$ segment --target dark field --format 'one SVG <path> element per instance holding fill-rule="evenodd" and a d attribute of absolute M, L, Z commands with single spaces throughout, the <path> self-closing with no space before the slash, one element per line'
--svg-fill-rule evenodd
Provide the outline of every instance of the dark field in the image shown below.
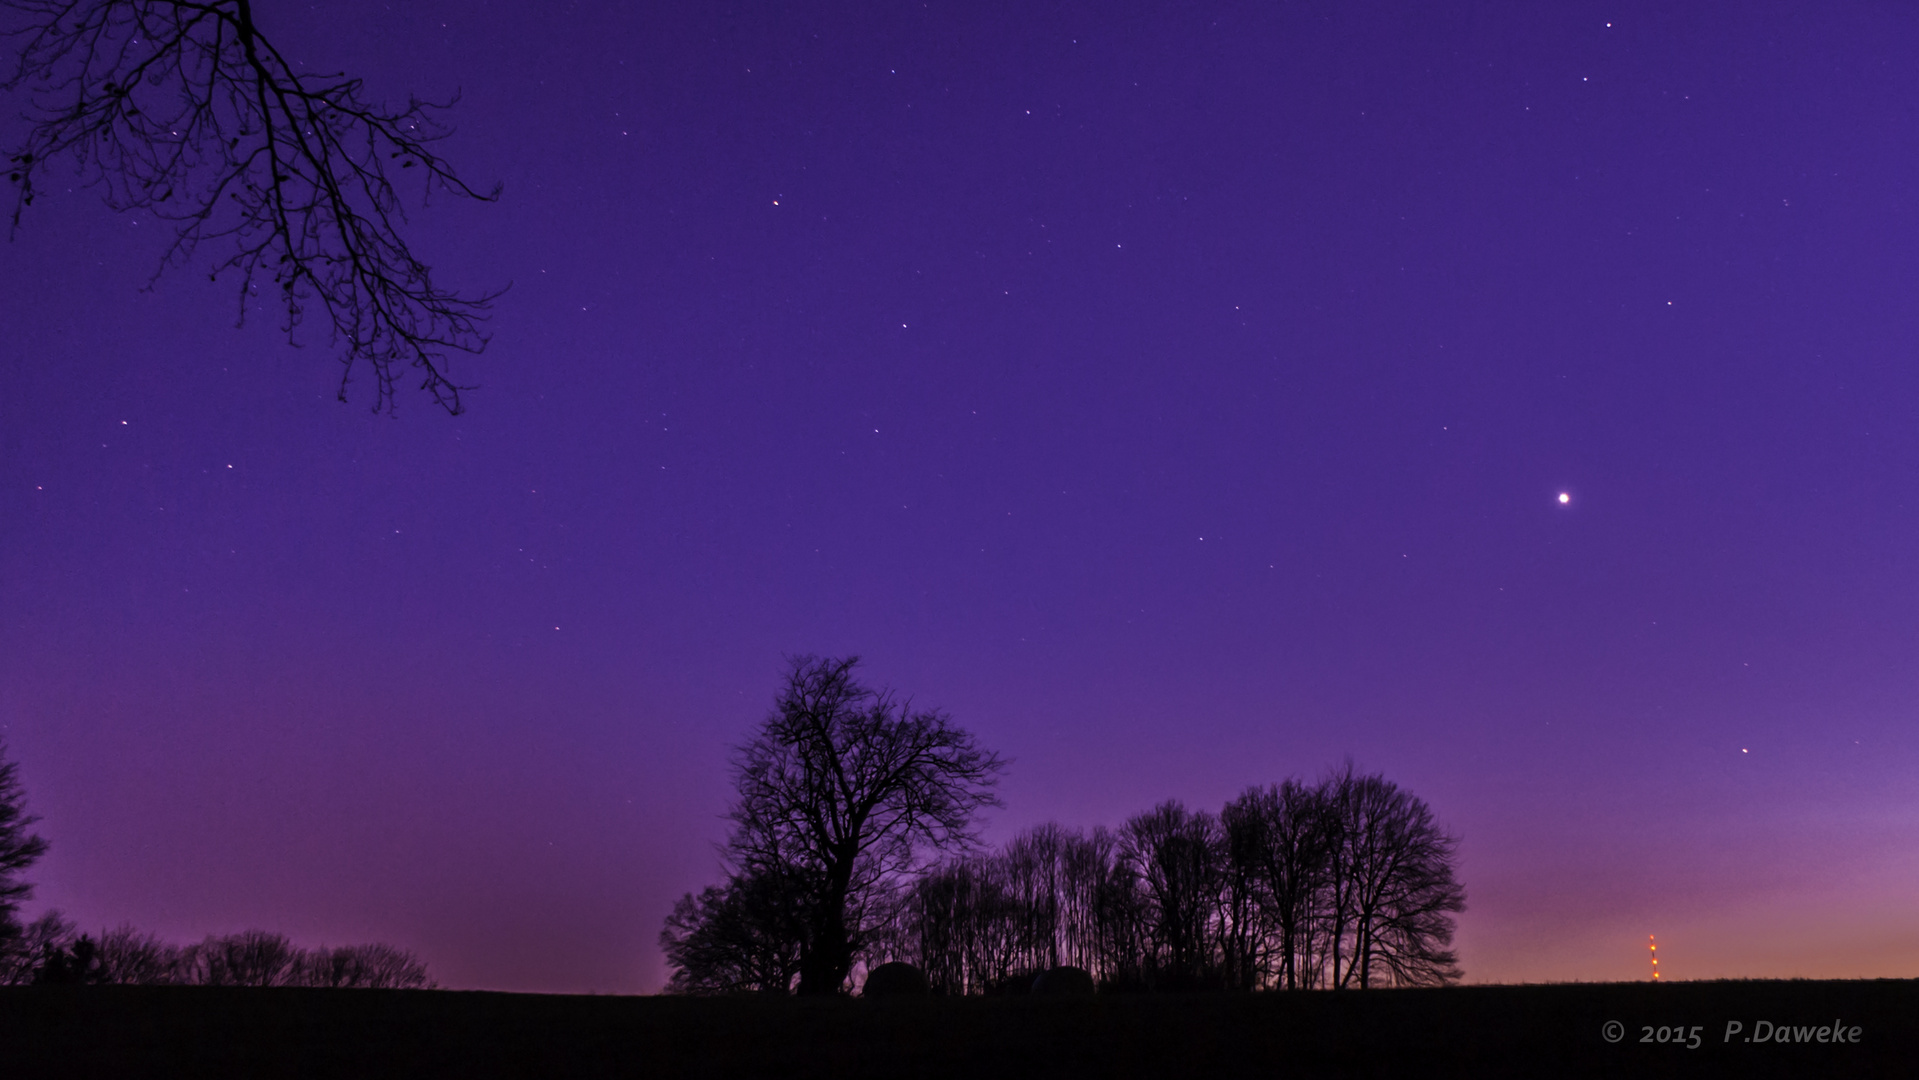
<path fill-rule="evenodd" d="M 471 992 L 163 987 L 0 988 L 0 1075 L 250 1077 L 1046 1077 L 1529 1076 L 1555 1077 L 1764 1076 L 1909 1077 L 1919 1074 L 1919 981 L 1885 980 L 1511 986 L 1335 993 L 1103 997 L 1078 999 L 760 1000 L 515 995 Z M 1860 1029 L 1856 1044 L 1745 1042 L 1771 1027 Z M 1647 1028 L 1683 1028 L 1686 1043 L 1698 1028 L 1699 1047 L 1640 1042 Z M 1624 1026 L 1622 1041 L 1608 1044 L 1601 1033 L 1610 1019 Z M 1743 1025 L 1727 1043 L 1728 1022 Z"/>

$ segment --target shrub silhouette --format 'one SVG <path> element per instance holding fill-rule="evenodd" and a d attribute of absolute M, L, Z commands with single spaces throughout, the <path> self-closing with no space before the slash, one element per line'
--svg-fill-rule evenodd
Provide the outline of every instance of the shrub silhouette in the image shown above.
<path fill-rule="evenodd" d="M 932 992 L 926 974 L 920 968 L 908 963 L 895 961 L 879 965 L 870 971 L 863 986 L 862 995 L 871 998 L 894 997 L 927 997 Z"/>
<path fill-rule="evenodd" d="M 1096 989 L 1091 973 L 1077 966 L 1061 965 L 1040 973 L 1033 981 L 1030 993 L 1034 996 L 1085 996 L 1094 994 Z"/>

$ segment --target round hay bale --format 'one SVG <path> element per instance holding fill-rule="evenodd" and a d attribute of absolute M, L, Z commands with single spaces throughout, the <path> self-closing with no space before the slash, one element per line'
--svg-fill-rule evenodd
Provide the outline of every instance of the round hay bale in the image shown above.
<path fill-rule="evenodd" d="M 1031 992 L 1034 996 L 1081 996 L 1095 993 L 1095 983 L 1090 973 L 1082 968 L 1066 964 L 1040 973 L 1033 982 Z"/>
<path fill-rule="evenodd" d="M 895 961 L 882 964 L 870 970 L 863 985 L 862 996 L 871 998 L 888 997 L 923 997 L 931 994 L 930 984 L 923 970 L 909 963 Z"/>

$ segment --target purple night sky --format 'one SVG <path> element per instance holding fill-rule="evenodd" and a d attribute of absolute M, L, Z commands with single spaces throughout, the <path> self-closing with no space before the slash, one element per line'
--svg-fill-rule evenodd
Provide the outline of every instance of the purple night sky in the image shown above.
<path fill-rule="evenodd" d="M 966 4 L 260 3 L 262 28 L 311 68 L 364 74 L 375 97 L 463 93 L 444 154 L 501 203 L 416 210 L 409 235 L 450 286 L 511 285 L 459 419 L 404 391 L 397 419 L 331 401 L 338 370 L 321 334 L 289 349 L 270 307 L 236 331 L 233 285 L 185 267 L 145 293 L 167 226 L 53 187 L 0 256 L 0 728 L 52 846 L 26 916 L 54 906 L 90 929 L 128 921 L 178 941 L 257 926 L 312 944 L 380 939 L 418 951 L 446 986 L 649 993 L 665 980 L 655 937 L 674 897 L 718 880 L 729 751 L 767 712 L 789 654 L 862 654 L 865 676 L 944 709 L 1013 761 L 987 839 L 1045 820 L 1109 826 L 1168 797 L 1211 810 L 1244 788 L 1354 760 L 1418 793 L 1462 840 L 1460 953 L 1469 981 L 1643 978 L 1653 933 L 1668 977 L 1919 975 L 1919 290 L 1919 11 L 1898 4 Z"/>

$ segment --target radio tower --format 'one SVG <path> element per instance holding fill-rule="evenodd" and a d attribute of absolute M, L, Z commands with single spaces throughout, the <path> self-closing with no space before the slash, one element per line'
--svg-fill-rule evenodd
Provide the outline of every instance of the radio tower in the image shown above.
<path fill-rule="evenodd" d="M 1649 935 L 1649 949 L 1651 956 L 1652 981 L 1658 981 L 1660 977 L 1659 975 L 1656 945 L 1656 939 L 1654 935 Z"/>

